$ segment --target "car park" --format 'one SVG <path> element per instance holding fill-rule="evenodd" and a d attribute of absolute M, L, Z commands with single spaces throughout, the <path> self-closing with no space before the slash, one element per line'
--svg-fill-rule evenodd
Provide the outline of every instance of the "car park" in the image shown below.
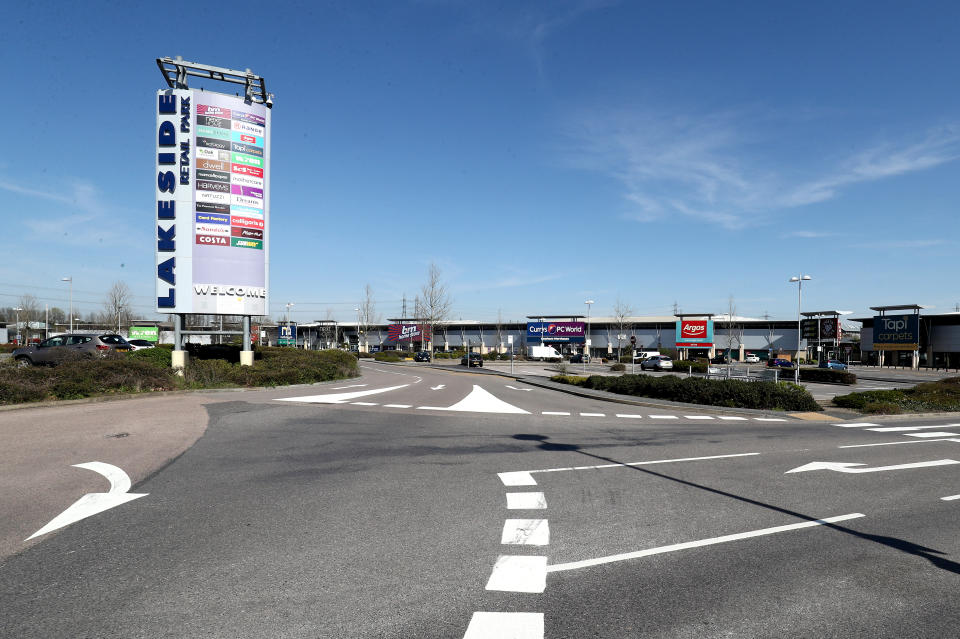
<path fill-rule="evenodd" d="M 825 368 L 833 370 L 847 370 L 848 366 L 839 360 L 831 359 L 819 361 L 818 368 Z"/>
<path fill-rule="evenodd" d="M 659 371 L 664 370 L 672 370 L 673 366 L 673 363 L 670 357 L 661 355 L 656 355 L 641 362 L 641 370 L 655 370 Z"/>
<path fill-rule="evenodd" d="M 745 363 L 758 363 L 761 361 L 758 355 L 754 354 L 750 353 L 752 354 L 747 354 L 744 359 Z"/>
<path fill-rule="evenodd" d="M 111 351 L 122 352 L 128 352 L 135 349 L 121 336 L 116 334 L 77 333 L 54 336 L 35 344 L 16 349 L 11 354 L 18 366 L 43 365 L 54 365 L 71 358 L 79 356 L 87 357 L 102 356 Z"/>
<path fill-rule="evenodd" d="M 466 354 L 461 358 L 460 365 L 471 367 L 483 367 L 483 360 L 482 356 L 478 353 L 470 353 Z"/>
<path fill-rule="evenodd" d="M 430 362 L 430 353 L 427 351 L 418 351 L 414 356 L 414 361 L 419 362 Z"/>

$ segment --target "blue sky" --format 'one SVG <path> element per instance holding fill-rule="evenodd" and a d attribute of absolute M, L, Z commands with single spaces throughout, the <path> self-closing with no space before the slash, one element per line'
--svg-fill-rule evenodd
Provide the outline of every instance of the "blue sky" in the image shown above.
<path fill-rule="evenodd" d="M 154 58 L 167 56 L 261 73 L 273 94 L 270 301 L 274 317 L 292 301 L 294 320 L 349 319 L 369 283 L 383 317 L 399 317 L 401 298 L 415 296 L 432 261 L 440 266 L 454 301 L 454 317 L 520 319 L 531 314 L 582 313 L 585 299 L 594 299 L 593 316 L 609 314 L 618 296 L 641 314 L 669 314 L 675 301 L 685 311 L 725 313 L 731 295 L 741 316 L 796 317 L 798 295 L 787 279 L 801 271 L 815 278 L 804 286 L 804 310 L 844 309 L 867 315 L 872 304 L 922 303 L 950 312 L 960 300 L 956 279 L 960 152 L 960 43 L 955 36 L 960 14 L 957 3 L 829 2 L 784 3 L 496 2 L 425 1 L 188 4 L 21 2 L 7 9 L 1 52 L 8 90 L 3 109 L 7 127 L 0 165 L 0 215 L 9 239 L 0 264 L 0 306 L 12 306 L 23 292 L 65 308 L 67 293 L 61 277 L 73 275 L 76 305 L 83 311 L 97 309 L 114 280 L 132 287 L 140 315 L 153 318 L 154 92 L 164 86 Z"/>

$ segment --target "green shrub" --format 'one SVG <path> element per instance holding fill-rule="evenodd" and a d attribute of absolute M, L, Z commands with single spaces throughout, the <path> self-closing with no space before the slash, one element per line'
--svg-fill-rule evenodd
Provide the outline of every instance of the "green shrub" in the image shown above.
<path fill-rule="evenodd" d="M 682 360 L 675 360 L 673 363 L 673 371 L 679 373 L 691 373 L 705 374 L 708 370 L 708 364 L 704 361 Z"/>
<path fill-rule="evenodd" d="M 625 364 L 621 363 L 616 363 L 610 366 L 610 371 L 624 371 L 627 369 L 626 368 Z"/>
<path fill-rule="evenodd" d="M 358 359 L 374 359 L 374 353 L 355 351 L 351 353 Z"/>
<path fill-rule="evenodd" d="M 128 359 L 147 361 L 163 367 L 170 367 L 172 364 L 172 345 L 159 345 L 152 348 L 134 351 L 128 354 Z"/>
<path fill-rule="evenodd" d="M 381 362 L 397 362 L 402 361 L 408 357 L 412 357 L 412 354 L 404 351 L 390 350 L 384 350 L 386 351 L 381 351 L 374 354 L 374 360 Z"/>
<path fill-rule="evenodd" d="M 551 376 L 550 380 L 560 383 L 573 385 L 582 386 L 587 379 L 587 377 L 581 376 L 574 376 L 562 374 L 560 375 Z"/>
<path fill-rule="evenodd" d="M 818 411 L 822 409 L 805 389 L 790 383 L 760 382 L 747 382 L 739 380 L 717 380 L 694 377 L 682 378 L 676 375 L 671 375 L 656 377 L 644 375 L 624 375 L 620 376 L 591 376 L 584 382 L 583 387 L 623 394 L 697 404 L 769 410 Z"/>
<path fill-rule="evenodd" d="M 850 385 L 855 384 L 857 380 L 856 375 L 847 371 L 835 370 L 823 368 L 799 368 L 799 380 L 815 382 L 825 382 L 838 383 Z"/>
<path fill-rule="evenodd" d="M 949 412 L 960 411 L 960 378 L 950 378 L 942 380 L 919 384 L 911 388 L 857 392 L 834 397 L 833 403 L 838 406 L 852 409 L 867 413 L 876 412 L 887 414 L 894 410 L 901 412 Z"/>

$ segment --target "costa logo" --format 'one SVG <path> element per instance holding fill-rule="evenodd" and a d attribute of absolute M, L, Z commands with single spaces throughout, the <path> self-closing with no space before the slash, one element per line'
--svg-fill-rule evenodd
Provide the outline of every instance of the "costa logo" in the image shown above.
<path fill-rule="evenodd" d="M 244 164 L 239 164 L 233 163 L 231 166 L 231 171 L 235 173 L 253 176 L 259 178 L 263 178 L 263 168 L 252 167 Z"/>
<path fill-rule="evenodd" d="M 252 218 L 235 216 L 231 216 L 231 226 L 258 229 L 262 230 L 264 227 L 264 221 Z"/>
<path fill-rule="evenodd" d="M 230 237 L 223 235 L 196 235 L 195 243 L 199 245 L 228 246 L 230 246 Z"/>

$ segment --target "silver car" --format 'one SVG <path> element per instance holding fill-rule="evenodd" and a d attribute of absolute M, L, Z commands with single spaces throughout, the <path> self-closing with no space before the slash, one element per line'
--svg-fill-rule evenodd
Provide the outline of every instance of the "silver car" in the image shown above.
<path fill-rule="evenodd" d="M 673 363 L 670 357 L 661 355 L 657 355 L 649 358 L 641 362 L 641 370 L 672 370 L 673 366 Z"/>
<path fill-rule="evenodd" d="M 127 352 L 135 349 L 121 336 L 116 334 L 79 333 L 54 336 L 35 344 L 16 349 L 11 354 L 17 365 L 24 367 L 32 365 L 54 365 L 68 359 L 72 359 L 81 356 L 102 356 L 110 351 Z"/>

